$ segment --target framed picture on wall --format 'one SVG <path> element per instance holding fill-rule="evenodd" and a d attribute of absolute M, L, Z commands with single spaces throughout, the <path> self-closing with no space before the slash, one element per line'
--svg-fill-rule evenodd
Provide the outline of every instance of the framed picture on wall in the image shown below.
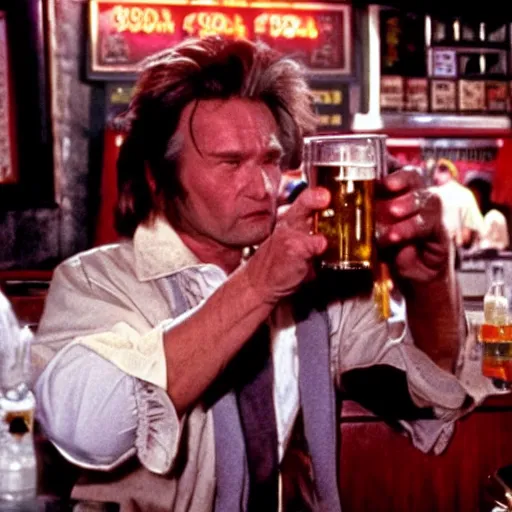
<path fill-rule="evenodd" d="M 55 205 L 53 167 L 53 143 L 51 132 L 49 81 L 46 40 L 47 34 L 46 6 L 47 2 L 43 0 L 0 0 L 0 212 L 11 210 L 47 207 Z"/>
<path fill-rule="evenodd" d="M 7 39 L 7 34 L 6 13 L 0 10 L 0 184 L 15 183 L 18 181 L 18 174 L 16 158 L 13 149 L 16 145 L 14 138 L 15 129 L 14 124 L 12 87 L 10 69 L 9 51 Z"/>

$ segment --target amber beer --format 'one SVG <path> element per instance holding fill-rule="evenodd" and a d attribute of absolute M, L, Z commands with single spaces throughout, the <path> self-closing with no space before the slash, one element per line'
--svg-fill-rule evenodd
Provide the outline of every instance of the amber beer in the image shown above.
<path fill-rule="evenodd" d="M 328 248 L 322 256 L 322 266 L 337 269 L 348 269 L 371 268 L 373 255 L 374 217 L 373 205 L 374 187 L 374 179 L 346 179 L 339 175 L 342 167 L 338 164 L 314 164 L 317 181 L 317 185 L 327 188 L 331 194 L 331 202 L 326 209 L 316 214 L 315 223 L 315 231 L 324 235 L 328 241 Z"/>
<path fill-rule="evenodd" d="M 320 266 L 328 268 L 342 270 L 375 269 L 376 255 L 374 244 L 375 225 L 374 214 L 374 197 L 375 181 L 383 176 L 387 170 L 385 136 L 379 135 L 326 135 L 307 138 L 305 142 L 304 163 L 309 184 L 313 187 L 320 186 L 328 189 L 331 194 L 331 201 L 327 208 L 315 214 L 314 232 L 323 234 L 327 239 L 329 245 L 320 258 Z"/>

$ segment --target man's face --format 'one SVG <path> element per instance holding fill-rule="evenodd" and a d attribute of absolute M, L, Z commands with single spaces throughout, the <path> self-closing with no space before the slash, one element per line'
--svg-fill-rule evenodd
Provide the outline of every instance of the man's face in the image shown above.
<path fill-rule="evenodd" d="M 451 180 L 452 176 L 448 167 L 444 164 L 440 164 L 436 166 L 434 171 L 433 178 L 435 185 L 440 186 L 445 184 Z"/>
<path fill-rule="evenodd" d="M 175 229 L 201 243 L 239 249 L 251 245 L 259 244 L 270 235 L 275 223 L 278 191 L 281 174 L 279 163 L 283 152 L 277 137 L 277 124 L 270 110 L 263 103 L 237 98 L 226 100 L 207 100 L 190 104 L 183 111 L 177 131 L 183 140 L 179 163 L 179 177 L 184 193 L 183 197 L 173 199 L 173 207 L 177 215 L 173 222 Z"/>

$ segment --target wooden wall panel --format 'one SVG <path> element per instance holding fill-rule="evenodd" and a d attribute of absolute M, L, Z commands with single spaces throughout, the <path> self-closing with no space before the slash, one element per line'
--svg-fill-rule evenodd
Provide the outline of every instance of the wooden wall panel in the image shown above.
<path fill-rule="evenodd" d="M 370 414 L 361 411 L 355 412 L 355 404 L 347 404 L 341 424 L 340 478 L 343 512 L 479 512 L 492 510 L 492 502 L 485 490 L 488 475 L 501 466 L 512 463 L 512 400 L 508 399 L 491 401 L 458 422 L 456 426 L 455 434 L 447 448 L 441 455 L 425 454 L 413 447 L 410 440 Z"/>

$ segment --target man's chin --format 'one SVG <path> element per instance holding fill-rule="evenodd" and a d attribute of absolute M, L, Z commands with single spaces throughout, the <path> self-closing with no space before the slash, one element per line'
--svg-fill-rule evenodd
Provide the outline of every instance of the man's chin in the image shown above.
<path fill-rule="evenodd" d="M 269 229 L 262 229 L 258 230 L 251 233 L 247 232 L 236 240 L 231 240 L 231 245 L 235 247 L 242 248 L 257 246 L 262 244 L 272 233 L 272 229 L 268 228 Z"/>

